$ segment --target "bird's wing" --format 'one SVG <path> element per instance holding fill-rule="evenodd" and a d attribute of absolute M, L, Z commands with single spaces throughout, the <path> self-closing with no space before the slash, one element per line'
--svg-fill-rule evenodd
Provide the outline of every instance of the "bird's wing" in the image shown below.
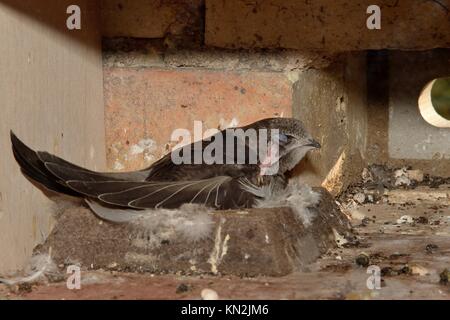
<path fill-rule="evenodd" d="M 92 211 L 99 217 L 104 220 L 117 223 L 124 223 L 131 222 L 144 216 L 148 212 L 145 210 L 137 210 L 128 208 L 124 208 L 107 206 L 96 201 L 89 199 L 84 199 Z"/>
<path fill-rule="evenodd" d="M 199 180 L 183 181 L 167 181 L 157 182 L 153 181 L 143 182 L 107 181 L 92 181 L 70 180 L 66 182 L 70 188 L 80 193 L 92 198 L 96 198 L 100 201 L 106 204 L 116 206 L 127 207 L 135 209 L 164 208 L 176 208 L 186 203 L 190 203 L 203 204 L 210 207 L 222 209 L 248 207 L 252 205 L 255 197 L 255 195 L 242 189 L 238 180 L 227 176 L 220 176 L 212 178 Z"/>
<path fill-rule="evenodd" d="M 260 170 L 257 163 L 252 163 L 249 158 L 251 153 L 253 158 L 256 158 L 255 146 L 250 146 L 247 139 L 243 139 L 238 136 L 235 137 L 226 135 L 225 129 L 204 140 L 195 142 L 173 150 L 151 165 L 147 180 L 166 181 L 193 180 L 205 179 L 221 175 L 233 177 L 250 176 L 258 175 Z M 215 142 L 217 138 L 221 139 L 218 144 L 215 144 L 217 157 L 211 156 L 212 163 L 205 162 L 203 151 L 207 154 L 206 148 Z M 184 160 L 183 155 L 189 155 L 186 162 L 175 164 L 173 157 Z M 196 164 L 194 160 L 200 156 L 202 163 Z M 236 139 L 234 143 L 226 143 L 227 139 Z"/>
<path fill-rule="evenodd" d="M 96 200 L 106 205 L 125 207 L 136 209 L 159 208 L 176 208 L 185 203 L 196 203 L 222 209 L 249 207 L 254 203 L 255 195 L 244 190 L 240 182 L 241 178 L 219 173 L 213 170 L 211 174 L 200 176 L 191 173 L 196 171 L 205 172 L 198 167 L 188 172 L 181 170 L 176 171 L 178 175 L 184 176 L 174 181 L 145 181 L 152 168 L 141 171 L 121 173 L 99 173 L 82 168 L 46 152 L 35 152 L 20 141 L 15 135 L 11 133 L 14 156 L 20 165 L 24 174 L 51 190 L 75 196 L 79 196 Z M 165 169 L 159 172 L 170 174 Z"/>

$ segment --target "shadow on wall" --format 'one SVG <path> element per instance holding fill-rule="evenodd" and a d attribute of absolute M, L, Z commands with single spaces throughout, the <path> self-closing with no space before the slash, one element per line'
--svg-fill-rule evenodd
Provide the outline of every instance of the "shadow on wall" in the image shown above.
<path fill-rule="evenodd" d="M 73 12 L 67 13 L 69 6 L 73 5 L 74 1 L 70 0 L 46 1 L 45 2 L 29 0 L 0 0 L 0 11 L 4 11 L 12 10 L 18 12 L 25 19 L 30 19 L 51 29 L 57 31 L 61 34 L 86 45 L 93 48 L 98 49 L 98 42 L 87 40 L 94 38 L 86 35 L 89 33 L 96 33 L 100 38 L 100 22 L 99 3 L 96 1 L 86 1 L 88 0 L 77 1 L 76 5 L 80 8 L 80 29 L 69 30 L 67 26 L 67 20 L 74 22 L 70 18 Z"/>

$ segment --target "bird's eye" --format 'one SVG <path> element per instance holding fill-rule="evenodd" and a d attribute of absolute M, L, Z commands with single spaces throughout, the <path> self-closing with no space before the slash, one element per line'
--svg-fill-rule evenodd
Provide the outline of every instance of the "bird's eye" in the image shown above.
<path fill-rule="evenodd" d="M 287 143 L 288 141 L 288 136 L 282 133 L 279 133 L 277 136 L 278 143 L 281 145 L 283 145 Z"/>

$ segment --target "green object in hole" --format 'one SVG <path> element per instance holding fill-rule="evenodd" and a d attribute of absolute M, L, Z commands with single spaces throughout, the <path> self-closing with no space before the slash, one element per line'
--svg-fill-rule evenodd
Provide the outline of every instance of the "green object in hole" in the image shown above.
<path fill-rule="evenodd" d="M 431 98 L 432 104 L 438 114 L 448 120 L 450 120 L 450 77 L 446 78 L 440 78 L 436 79 L 431 90 Z"/>

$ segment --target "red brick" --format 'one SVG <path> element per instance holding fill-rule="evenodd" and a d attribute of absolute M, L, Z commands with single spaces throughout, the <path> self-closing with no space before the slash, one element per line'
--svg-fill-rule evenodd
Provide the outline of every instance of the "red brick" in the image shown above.
<path fill-rule="evenodd" d="M 154 161 L 170 150 L 168 145 L 173 129 L 184 128 L 193 131 L 193 120 L 203 121 L 203 130 L 210 128 L 218 128 L 221 119 L 229 121 L 236 117 L 239 125 L 244 125 L 263 118 L 283 115 L 289 117 L 292 113 L 292 83 L 285 74 L 265 72 L 242 72 L 199 70 L 164 70 L 145 68 L 131 68 L 107 67 L 104 72 L 106 115 L 107 160 L 110 168 L 135 169 L 148 165 L 153 160 L 144 158 L 143 154 L 131 155 L 133 146 L 143 139 L 151 139 L 156 142 L 156 149 L 149 152 Z"/>

